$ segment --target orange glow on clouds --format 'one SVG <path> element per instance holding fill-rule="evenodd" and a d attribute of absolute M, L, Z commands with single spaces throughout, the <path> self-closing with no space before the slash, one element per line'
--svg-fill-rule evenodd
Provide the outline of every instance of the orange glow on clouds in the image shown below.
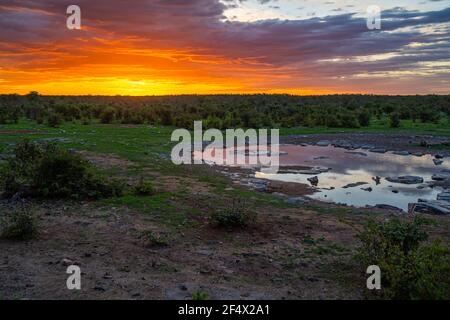
<path fill-rule="evenodd" d="M 434 60 L 434 50 L 441 50 L 448 43 L 438 37 L 430 44 L 431 35 L 422 44 L 417 36 L 406 33 L 400 40 L 394 32 L 369 33 L 365 28 L 365 19 L 355 20 L 352 15 L 293 21 L 263 21 L 252 23 L 224 21 L 225 5 L 218 0 L 159 0 L 151 1 L 129 0 L 78 0 L 82 13 L 82 30 L 67 30 L 65 7 L 58 0 L 22 1 L 3 0 L 0 10 L 0 92 L 25 94 L 32 91 L 50 95 L 158 95 L 181 94 L 266 93 L 286 93 L 302 95 L 343 93 L 417 94 L 430 93 L 448 93 L 450 68 Z M 440 12 L 429 12 L 428 17 L 430 33 L 446 15 Z M 406 26 L 421 25 L 420 18 L 427 13 L 415 13 L 419 19 L 404 20 Z M 402 29 L 397 22 L 391 29 Z M 419 57 L 413 62 L 410 57 Z"/>

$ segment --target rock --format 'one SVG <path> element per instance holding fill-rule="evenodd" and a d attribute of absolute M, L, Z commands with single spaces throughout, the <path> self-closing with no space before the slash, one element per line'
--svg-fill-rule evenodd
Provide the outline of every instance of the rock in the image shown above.
<path fill-rule="evenodd" d="M 366 156 L 364 157 L 369 156 L 365 153 L 361 152 L 354 152 L 348 151 L 344 153 L 355 155 L 364 156 Z"/>
<path fill-rule="evenodd" d="M 314 186 L 317 186 L 319 181 L 318 177 L 316 176 L 306 179 Z"/>
<path fill-rule="evenodd" d="M 398 211 L 402 211 L 404 210 L 397 207 L 385 204 L 378 204 L 374 206 L 376 208 L 390 210 Z"/>
<path fill-rule="evenodd" d="M 443 159 L 444 157 L 444 155 L 440 154 L 436 154 L 435 157 L 437 159 Z"/>
<path fill-rule="evenodd" d="M 433 159 L 433 161 L 435 165 L 440 165 L 444 162 L 442 161 L 444 160 L 436 159 L 437 158 Z"/>
<path fill-rule="evenodd" d="M 326 140 L 322 140 L 320 141 L 319 141 L 315 144 L 318 146 L 326 147 L 330 145 L 331 143 L 330 141 Z"/>
<path fill-rule="evenodd" d="M 408 204 L 408 212 L 411 213 L 417 212 L 430 214 L 435 215 L 449 215 L 450 213 L 450 206 L 448 202 L 444 201 L 432 201 L 419 199 L 419 203 L 412 203 Z"/>
<path fill-rule="evenodd" d="M 372 180 L 376 182 L 376 185 L 379 185 L 381 182 L 381 177 L 377 176 L 376 177 L 372 177 Z"/>
<path fill-rule="evenodd" d="M 450 192 L 446 191 L 448 192 L 443 192 L 437 195 L 437 200 L 450 202 Z"/>
<path fill-rule="evenodd" d="M 370 149 L 369 152 L 378 153 L 383 154 L 387 152 L 387 150 L 382 148 L 372 148 L 374 149 Z"/>
<path fill-rule="evenodd" d="M 410 152 L 406 151 L 394 151 L 393 154 L 397 155 L 406 156 L 410 155 Z"/>
<path fill-rule="evenodd" d="M 387 177 L 386 180 L 393 183 L 408 184 L 419 184 L 424 182 L 422 181 L 424 181 L 422 177 L 412 176 L 401 176 L 399 177 Z"/>
<path fill-rule="evenodd" d="M 361 188 L 361 190 L 369 192 L 372 192 L 374 190 L 370 187 L 366 188 Z"/>
<path fill-rule="evenodd" d="M 391 192 L 396 194 L 400 192 L 397 190 L 391 190 L 393 191 Z"/>
<path fill-rule="evenodd" d="M 71 142 L 71 140 L 67 138 L 60 137 L 56 137 L 54 138 L 43 138 L 36 141 L 41 142 L 47 142 L 52 143 L 50 142 L 61 143 L 67 143 Z"/>
<path fill-rule="evenodd" d="M 357 182 L 355 183 L 351 183 L 344 186 L 343 187 L 344 189 L 356 187 L 367 184 L 367 182 Z"/>
<path fill-rule="evenodd" d="M 437 181 L 439 181 L 450 180 L 450 173 L 446 173 L 442 172 L 443 173 L 440 173 L 432 175 L 431 179 Z"/>
<path fill-rule="evenodd" d="M 320 157 L 316 157 L 312 160 L 320 160 L 331 159 L 329 157 L 325 156 L 318 156 Z"/>
<path fill-rule="evenodd" d="M 63 259 L 62 261 L 61 259 L 61 263 L 63 266 L 67 266 L 66 267 L 74 264 L 74 262 L 72 260 L 68 259 Z"/>
<path fill-rule="evenodd" d="M 96 291 L 104 292 L 107 290 L 103 288 L 104 287 L 99 286 L 95 286 L 94 289 Z"/>
<path fill-rule="evenodd" d="M 291 197 L 287 199 L 286 198 L 286 203 L 294 205 L 297 205 L 306 203 L 308 201 L 303 197 Z"/>
<path fill-rule="evenodd" d="M 424 156 L 424 153 L 420 152 L 416 152 L 412 154 L 417 157 L 421 157 Z"/>
<path fill-rule="evenodd" d="M 209 249 L 199 249 L 201 250 L 197 250 L 197 253 L 201 255 L 208 256 L 212 256 L 214 255 L 214 251 Z"/>

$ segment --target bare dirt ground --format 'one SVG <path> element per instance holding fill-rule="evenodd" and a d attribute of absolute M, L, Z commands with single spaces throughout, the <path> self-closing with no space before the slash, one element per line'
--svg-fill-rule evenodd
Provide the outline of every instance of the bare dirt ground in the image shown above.
<path fill-rule="evenodd" d="M 337 277 L 331 271 L 340 260 L 340 255 L 348 255 L 347 249 L 331 254 L 319 254 L 312 252 L 321 246 L 302 243 L 302 239 L 311 237 L 327 245 L 345 248 L 354 246 L 355 230 L 351 222 L 343 221 L 335 217 L 319 217 L 312 211 L 296 209 L 261 211 L 258 223 L 249 229 L 232 231 L 219 230 L 206 222 L 194 229 L 175 234 L 141 214 L 124 208 L 98 208 L 88 203 L 67 205 L 67 203 L 40 205 L 39 216 L 40 233 L 38 239 L 26 242 L 0 241 L 0 291 L 3 299 L 190 299 L 196 290 L 206 291 L 211 298 L 226 299 L 291 299 L 306 298 L 319 299 L 360 298 L 360 292 L 344 282 L 340 282 L 339 277 L 354 276 L 340 272 Z M 165 247 L 148 247 L 139 237 L 139 230 L 150 230 L 168 234 L 170 239 Z M 66 288 L 67 264 L 80 265 L 82 272 L 82 291 L 70 291 Z M 347 270 L 353 273 L 359 270 Z"/>

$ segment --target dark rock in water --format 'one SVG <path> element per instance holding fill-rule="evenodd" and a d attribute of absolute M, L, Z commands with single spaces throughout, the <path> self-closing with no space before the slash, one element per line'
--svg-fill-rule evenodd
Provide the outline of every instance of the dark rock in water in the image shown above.
<path fill-rule="evenodd" d="M 440 172 L 442 173 L 434 174 L 431 178 L 432 180 L 439 181 L 450 180 L 450 172 L 444 171 Z"/>
<path fill-rule="evenodd" d="M 306 179 L 314 186 L 317 186 L 319 181 L 318 177 L 316 176 Z"/>
<path fill-rule="evenodd" d="M 397 207 L 385 204 L 378 204 L 374 206 L 376 208 L 390 210 L 399 211 L 403 211 L 403 210 Z"/>
<path fill-rule="evenodd" d="M 316 157 L 312 160 L 321 160 L 330 159 L 330 157 L 324 156 L 318 156 L 320 157 Z"/>
<path fill-rule="evenodd" d="M 367 184 L 367 182 L 359 182 L 355 183 L 351 183 L 344 186 L 343 187 L 344 189 L 356 187 Z"/>
<path fill-rule="evenodd" d="M 387 150 L 386 149 L 378 148 L 372 148 L 374 149 L 370 149 L 369 152 L 378 153 L 383 154 L 387 152 Z"/>
<path fill-rule="evenodd" d="M 400 192 L 397 190 L 391 190 L 393 191 L 391 192 L 396 194 Z"/>
<path fill-rule="evenodd" d="M 369 192 L 372 192 L 374 190 L 370 187 L 366 188 L 361 188 L 361 190 Z"/>
<path fill-rule="evenodd" d="M 424 182 L 422 181 L 424 181 L 422 177 L 412 176 L 401 176 L 399 177 L 387 177 L 386 180 L 393 183 L 408 184 L 419 184 Z"/>
<path fill-rule="evenodd" d="M 319 146 L 327 147 L 328 146 L 332 143 L 331 142 L 327 140 L 323 140 L 318 142 L 317 141 L 316 145 Z"/>
<path fill-rule="evenodd" d="M 376 177 L 372 177 L 372 180 L 376 182 L 376 185 L 379 185 L 381 182 L 381 177 L 377 176 Z"/>
<path fill-rule="evenodd" d="M 444 157 L 444 155 L 440 154 L 436 154 L 435 157 L 437 159 L 443 159 Z"/>
<path fill-rule="evenodd" d="M 420 152 L 417 152 L 412 154 L 417 157 L 420 157 L 424 156 L 424 153 Z"/>
<path fill-rule="evenodd" d="M 410 155 L 410 152 L 406 151 L 394 151 L 393 154 L 397 155 L 406 156 Z"/>
<path fill-rule="evenodd" d="M 364 156 L 369 156 L 365 153 L 361 152 L 356 152 L 348 151 L 344 153 L 355 155 Z"/>
<path fill-rule="evenodd" d="M 450 192 L 443 192 L 437 195 L 437 200 L 445 201 L 450 202 Z"/>
<path fill-rule="evenodd" d="M 443 162 L 443 160 L 437 159 L 433 159 L 434 164 L 437 165 L 441 165 Z"/>

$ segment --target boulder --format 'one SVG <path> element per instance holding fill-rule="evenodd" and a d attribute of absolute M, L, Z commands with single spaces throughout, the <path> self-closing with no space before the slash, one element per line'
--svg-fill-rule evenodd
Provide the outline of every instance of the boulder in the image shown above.
<path fill-rule="evenodd" d="M 419 202 L 415 203 L 410 203 L 408 206 L 408 212 L 411 213 L 417 212 L 421 213 L 425 213 L 435 215 L 449 215 L 450 213 L 450 205 L 448 202 L 442 201 L 435 201 L 425 200 L 419 199 Z"/>
<path fill-rule="evenodd" d="M 351 183 L 344 186 L 343 187 L 344 189 L 356 187 L 367 184 L 367 182 L 357 182 L 355 183 Z"/>
<path fill-rule="evenodd" d="M 393 206 L 385 204 L 378 204 L 374 206 L 375 208 L 388 210 L 399 211 L 403 211 L 403 209 Z"/>
<path fill-rule="evenodd" d="M 387 152 L 387 150 L 382 148 L 374 148 L 369 150 L 370 152 L 383 154 Z"/>
<path fill-rule="evenodd" d="M 423 178 L 422 177 L 414 176 L 402 176 L 398 177 L 387 177 L 386 180 L 393 183 L 408 184 L 420 184 L 424 182 Z"/>
<path fill-rule="evenodd" d="M 450 202 L 450 192 L 446 191 L 448 192 L 443 192 L 437 195 L 437 200 Z"/>
<path fill-rule="evenodd" d="M 444 171 L 443 172 L 436 174 L 432 175 L 431 179 L 437 181 L 439 181 L 450 180 L 450 173 L 448 173 Z"/>
<path fill-rule="evenodd" d="M 443 162 L 444 161 L 436 158 L 434 159 L 433 160 L 434 164 L 437 165 L 441 165 Z"/>
<path fill-rule="evenodd" d="M 406 151 L 394 151 L 393 154 L 397 155 L 406 156 L 410 155 L 410 152 Z"/>
<path fill-rule="evenodd" d="M 314 186 L 318 186 L 317 185 L 319 181 L 318 177 L 316 176 L 306 179 Z"/>
<path fill-rule="evenodd" d="M 322 140 L 320 141 L 319 141 L 315 144 L 318 146 L 326 147 L 330 145 L 331 143 L 330 141 L 326 140 Z"/>

